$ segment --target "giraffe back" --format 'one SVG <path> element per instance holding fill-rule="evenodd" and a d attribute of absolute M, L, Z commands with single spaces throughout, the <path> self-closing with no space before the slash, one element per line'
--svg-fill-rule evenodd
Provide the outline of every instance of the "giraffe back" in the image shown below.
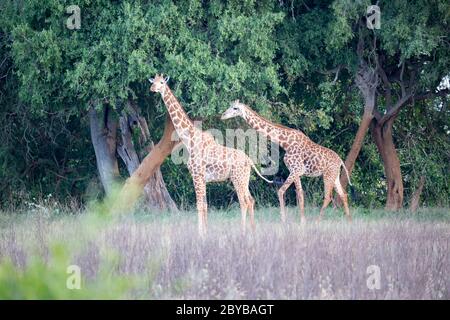
<path fill-rule="evenodd" d="M 339 170 L 342 161 L 338 154 L 332 150 L 316 143 L 309 139 L 305 139 L 304 134 L 295 137 L 295 135 L 291 135 L 284 159 L 284 161 L 291 172 L 301 173 L 302 175 L 309 176 L 319 176 L 331 170 Z"/>

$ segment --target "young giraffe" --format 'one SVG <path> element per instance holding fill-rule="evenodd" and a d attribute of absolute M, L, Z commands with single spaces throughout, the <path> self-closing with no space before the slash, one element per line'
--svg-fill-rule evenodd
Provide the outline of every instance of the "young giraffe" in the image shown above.
<path fill-rule="evenodd" d="M 167 83 L 169 78 L 165 78 L 161 75 L 156 75 L 155 78 L 149 80 L 152 84 L 150 88 L 151 91 L 160 93 L 173 123 L 176 131 L 181 141 L 185 146 L 189 155 L 187 165 L 193 180 L 196 196 L 198 215 L 198 224 L 199 232 L 202 236 L 206 233 L 207 220 L 206 183 L 231 180 L 237 193 L 241 209 L 241 224 L 245 232 L 247 211 L 249 211 L 250 217 L 250 222 L 253 229 L 255 228 L 254 217 L 254 200 L 249 191 L 249 180 L 252 167 L 259 176 L 267 182 L 272 183 L 273 182 L 263 177 L 257 169 L 252 161 L 243 151 L 222 146 L 216 143 L 212 135 L 196 127 L 188 116 L 175 96 L 174 96 Z"/>
<path fill-rule="evenodd" d="M 350 185 L 351 185 L 347 170 L 343 162 L 337 154 L 333 151 L 317 144 L 310 140 L 305 134 L 300 131 L 272 123 L 259 115 L 248 106 L 236 100 L 231 104 L 230 108 L 223 113 L 222 120 L 240 116 L 252 127 L 259 132 L 267 136 L 285 150 L 284 162 L 291 173 L 278 192 L 282 220 L 284 223 L 286 216 L 285 209 L 284 194 L 291 184 L 295 183 L 297 198 L 297 204 L 300 208 L 301 223 L 305 223 L 304 208 L 304 196 L 300 178 L 303 176 L 309 176 L 311 177 L 323 175 L 324 183 L 324 201 L 318 219 L 319 220 L 323 217 L 324 211 L 331 201 L 333 186 L 343 202 L 345 213 L 349 221 L 351 221 L 351 216 L 348 205 L 347 195 L 341 186 L 339 178 L 341 165 L 344 167 Z"/>

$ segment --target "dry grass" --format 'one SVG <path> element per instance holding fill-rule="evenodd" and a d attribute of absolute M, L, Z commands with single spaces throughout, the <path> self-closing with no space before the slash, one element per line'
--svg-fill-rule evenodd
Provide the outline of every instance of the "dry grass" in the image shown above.
<path fill-rule="evenodd" d="M 31 256 L 43 257 L 49 268 L 62 268 L 66 266 L 51 266 L 50 249 L 53 243 L 63 244 L 70 255 L 70 263 L 80 265 L 84 284 L 94 283 L 107 264 L 107 281 L 114 283 L 116 277 L 132 275 L 138 285 L 123 291 L 118 291 L 113 298 L 188 299 L 449 299 L 449 238 L 450 230 L 448 209 L 425 210 L 413 217 L 406 213 L 391 216 L 380 211 L 364 214 L 358 211 L 352 225 L 335 215 L 318 224 L 311 219 L 306 226 L 301 227 L 290 212 L 291 220 L 284 226 L 278 220 L 277 209 L 259 209 L 256 233 L 244 235 L 240 230 L 237 211 L 211 213 L 207 238 L 203 242 L 197 236 L 196 213 L 185 213 L 160 216 L 139 214 L 114 221 L 85 214 L 68 216 L 38 212 L 17 216 L 0 213 L 0 260 L 11 259 L 18 273 L 25 268 Z M 367 268 L 371 265 L 380 266 L 380 290 L 370 290 L 367 286 Z M 100 296 L 86 292 L 85 296 L 95 298 Z M 109 283 L 103 283 L 107 291 Z M 0 281 L 0 288 L 6 285 Z"/>

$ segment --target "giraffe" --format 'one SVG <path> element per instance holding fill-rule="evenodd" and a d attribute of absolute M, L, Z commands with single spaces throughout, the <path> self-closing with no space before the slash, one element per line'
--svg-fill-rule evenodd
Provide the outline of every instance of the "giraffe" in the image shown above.
<path fill-rule="evenodd" d="M 267 136 L 274 142 L 280 145 L 285 151 L 284 161 L 290 173 L 287 179 L 278 191 L 282 222 L 286 220 L 286 212 L 284 198 L 285 191 L 294 183 L 296 191 L 297 204 L 300 210 L 301 223 L 305 223 L 304 206 L 304 196 L 301 181 L 301 176 L 306 176 L 313 177 L 322 175 L 324 182 L 324 199 L 318 219 L 320 222 L 326 208 L 330 204 L 333 187 L 342 201 L 347 219 L 351 222 L 351 216 L 348 204 L 347 196 L 342 187 L 339 179 L 341 166 L 343 166 L 345 171 L 350 185 L 351 185 L 348 172 L 342 160 L 334 151 L 315 143 L 311 140 L 301 131 L 275 124 L 264 118 L 251 109 L 248 105 L 243 104 L 239 100 L 235 100 L 227 110 L 222 115 L 221 119 L 224 120 L 240 116 L 253 128 L 259 132 Z"/>
<path fill-rule="evenodd" d="M 246 224 L 247 210 L 249 214 L 251 226 L 254 231 L 255 227 L 254 216 L 254 199 L 251 195 L 249 189 L 249 180 L 252 167 L 258 175 L 268 183 L 273 182 L 262 176 L 255 166 L 253 162 L 243 151 L 223 146 L 215 142 L 214 138 L 211 134 L 196 127 L 172 92 L 167 83 L 169 78 L 165 78 L 161 75 L 156 75 L 155 77 L 148 80 L 152 83 L 149 91 L 160 93 L 181 142 L 186 147 L 188 154 L 187 166 L 192 177 L 195 189 L 198 215 L 198 229 L 201 236 L 205 236 L 207 225 L 207 216 L 206 183 L 230 180 L 236 190 L 241 210 L 241 225 L 244 232 L 246 229 Z"/>

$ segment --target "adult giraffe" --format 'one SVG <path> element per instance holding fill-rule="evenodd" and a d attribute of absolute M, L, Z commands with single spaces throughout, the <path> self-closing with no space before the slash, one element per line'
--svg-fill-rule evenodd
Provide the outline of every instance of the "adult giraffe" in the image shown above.
<path fill-rule="evenodd" d="M 206 182 L 213 182 L 231 180 L 237 193 L 241 209 L 241 223 L 245 232 L 246 224 L 247 209 L 249 212 L 251 225 L 254 230 L 255 225 L 254 220 L 254 200 L 249 191 L 249 180 L 252 167 L 261 178 L 270 183 L 273 183 L 261 175 L 252 161 L 243 151 L 226 147 L 216 143 L 212 135 L 196 127 L 186 113 L 179 102 L 170 89 L 167 83 L 169 78 L 165 78 L 161 75 L 157 75 L 149 80 L 152 84 L 150 88 L 151 91 L 160 93 L 167 109 L 175 129 L 181 141 L 186 147 L 188 154 L 188 160 L 187 165 L 193 180 L 196 196 L 198 215 L 198 224 L 199 232 L 202 236 L 206 233 L 207 219 Z"/>
<path fill-rule="evenodd" d="M 284 195 L 286 191 L 293 182 L 295 184 L 297 197 L 297 203 L 300 208 L 301 223 L 306 221 L 304 213 L 304 196 L 300 178 L 303 176 L 319 176 L 323 175 L 324 183 L 324 201 L 319 216 L 318 220 L 322 219 L 325 208 L 330 204 L 333 187 L 336 191 L 343 202 L 345 213 L 349 221 L 351 221 L 351 216 L 348 204 L 347 196 L 342 187 L 339 179 L 341 166 L 344 167 L 350 185 L 351 185 L 347 170 L 341 158 L 333 151 L 317 144 L 308 138 L 305 134 L 298 130 L 275 124 L 259 115 L 248 106 L 236 100 L 231 105 L 223 114 L 221 118 L 223 120 L 239 116 L 243 118 L 250 126 L 259 132 L 267 136 L 285 150 L 284 162 L 289 170 L 290 174 L 278 192 L 282 221 L 284 222 L 286 218 Z"/>

